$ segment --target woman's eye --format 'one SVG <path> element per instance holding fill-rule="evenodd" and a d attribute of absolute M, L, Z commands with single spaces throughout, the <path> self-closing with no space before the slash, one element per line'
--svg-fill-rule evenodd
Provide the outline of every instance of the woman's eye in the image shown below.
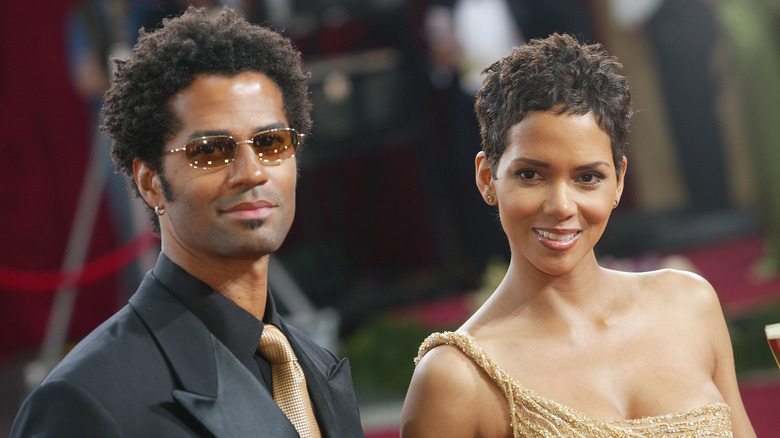
<path fill-rule="evenodd" d="M 531 180 L 536 178 L 538 174 L 534 171 L 529 169 L 522 169 L 524 170 L 520 170 L 515 174 L 522 179 Z"/>
<path fill-rule="evenodd" d="M 595 173 L 587 173 L 589 174 L 582 175 L 580 178 L 581 181 L 585 183 L 592 184 L 597 183 L 603 180 L 603 176 L 599 174 Z"/>

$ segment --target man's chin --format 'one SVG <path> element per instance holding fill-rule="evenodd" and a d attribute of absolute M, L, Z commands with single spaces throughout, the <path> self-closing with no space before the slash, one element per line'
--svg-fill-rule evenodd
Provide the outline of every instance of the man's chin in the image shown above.
<path fill-rule="evenodd" d="M 253 230 L 261 227 L 267 221 L 264 219 L 254 219 L 256 220 L 251 220 L 243 221 L 244 225 L 249 229 Z"/>
<path fill-rule="evenodd" d="M 274 253 L 281 247 L 281 244 L 277 244 L 270 242 L 264 242 L 263 244 L 259 244 L 251 247 L 246 247 L 240 248 L 227 255 L 228 258 L 250 261 L 255 261 Z"/>

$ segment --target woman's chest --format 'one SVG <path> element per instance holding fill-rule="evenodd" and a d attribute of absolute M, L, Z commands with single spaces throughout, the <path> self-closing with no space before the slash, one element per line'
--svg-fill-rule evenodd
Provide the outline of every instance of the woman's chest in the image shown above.
<path fill-rule="evenodd" d="M 705 354 L 697 348 L 672 339 L 667 342 L 656 336 L 637 336 L 633 339 L 619 342 L 604 340 L 554 342 L 550 340 L 529 341 L 512 347 L 492 345 L 485 349 L 492 358 L 520 387 L 530 390 L 535 394 L 599 419 L 612 420 L 653 416 L 685 411 L 724 400 L 712 380 L 712 370 Z"/>

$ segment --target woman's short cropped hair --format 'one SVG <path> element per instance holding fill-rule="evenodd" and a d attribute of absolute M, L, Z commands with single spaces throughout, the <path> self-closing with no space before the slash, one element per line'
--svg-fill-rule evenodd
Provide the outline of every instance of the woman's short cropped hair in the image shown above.
<path fill-rule="evenodd" d="M 627 150 L 627 139 L 632 112 L 627 80 L 620 72 L 622 66 L 616 58 L 608 54 L 601 44 L 583 44 L 570 35 L 557 33 L 543 39 L 535 39 L 513 50 L 509 56 L 499 60 L 484 70 L 486 77 L 476 96 L 475 109 L 479 124 L 483 150 L 493 173 L 505 150 L 509 130 L 523 119 L 528 111 L 550 110 L 560 113 L 584 114 L 592 112 L 601 128 L 610 136 L 614 163 L 619 172 Z"/>

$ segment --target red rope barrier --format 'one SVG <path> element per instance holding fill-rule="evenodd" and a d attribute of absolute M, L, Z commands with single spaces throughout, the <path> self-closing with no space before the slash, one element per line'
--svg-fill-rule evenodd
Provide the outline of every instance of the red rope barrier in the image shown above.
<path fill-rule="evenodd" d="M 136 259 L 158 240 L 147 231 L 141 233 L 132 240 L 110 252 L 80 267 L 65 271 L 59 270 L 36 271 L 24 270 L 18 270 L 0 267 L 0 289 L 19 290 L 29 292 L 53 292 L 62 287 L 79 287 L 103 279 L 115 273 Z"/>

